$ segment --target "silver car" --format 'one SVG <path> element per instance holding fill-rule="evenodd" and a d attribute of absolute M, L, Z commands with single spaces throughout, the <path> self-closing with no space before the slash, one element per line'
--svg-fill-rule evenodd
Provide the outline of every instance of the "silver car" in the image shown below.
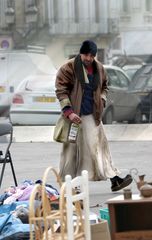
<path fill-rule="evenodd" d="M 108 99 L 106 107 L 103 114 L 103 123 L 107 124 L 111 124 L 114 121 L 123 122 L 121 121 L 126 121 L 134 123 L 138 123 L 142 121 L 142 114 L 140 108 L 140 100 L 138 96 L 130 91 L 129 88 L 130 80 L 128 77 L 121 68 L 114 66 L 108 65 L 104 65 L 106 71 L 108 76 L 109 88 Z"/>

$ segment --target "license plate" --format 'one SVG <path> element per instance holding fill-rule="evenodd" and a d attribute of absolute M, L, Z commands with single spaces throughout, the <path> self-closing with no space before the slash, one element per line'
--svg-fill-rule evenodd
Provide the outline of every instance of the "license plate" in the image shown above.
<path fill-rule="evenodd" d="M 5 87 L 1 86 L 0 87 L 0 92 L 5 92 Z"/>
<path fill-rule="evenodd" d="M 56 101 L 56 97 L 35 97 L 34 100 L 36 102 L 43 102 L 41 103 L 46 102 L 55 102 Z"/>

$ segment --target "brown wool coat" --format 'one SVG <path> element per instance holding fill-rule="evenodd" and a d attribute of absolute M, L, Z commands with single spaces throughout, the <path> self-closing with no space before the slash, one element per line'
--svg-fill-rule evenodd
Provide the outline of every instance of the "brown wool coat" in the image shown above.
<path fill-rule="evenodd" d="M 72 106 L 73 111 L 77 114 L 80 115 L 80 111 L 83 92 L 84 85 L 85 81 L 83 69 L 81 59 L 79 54 L 76 58 L 70 60 L 60 68 L 57 74 L 56 81 L 56 93 L 57 97 L 59 100 L 61 105 L 61 109 L 62 109 L 66 106 Z M 96 124 L 97 125 L 99 125 L 101 120 L 102 113 L 104 108 L 102 99 L 106 100 L 107 95 L 108 91 L 107 80 L 106 74 L 102 64 L 98 61 L 94 60 L 93 64 L 94 72 L 94 80 L 96 88 L 93 94 L 94 95 L 94 99 L 93 114 Z"/>

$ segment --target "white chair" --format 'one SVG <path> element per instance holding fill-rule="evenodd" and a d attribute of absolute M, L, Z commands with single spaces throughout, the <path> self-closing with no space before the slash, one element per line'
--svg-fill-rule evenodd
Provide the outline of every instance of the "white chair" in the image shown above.
<path fill-rule="evenodd" d="M 83 170 L 81 176 L 77 176 L 73 180 L 70 175 L 66 175 L 65 179 L 65 183 L 62 185 L 61 190 L 65 187 L 65 191 L 66 195 L 65 195 L 67 219 L 67 239 L 69 240 L 80 239 L 91 240 L 90 228 L 89 213 L 89 200 L 88 179 L 88 172 L 85 170 Z M 76 187 L 80 189 L 80 192 L 75 191 Z M 76 215 L 76 222 L 74 222 L 74 215 Z"/>

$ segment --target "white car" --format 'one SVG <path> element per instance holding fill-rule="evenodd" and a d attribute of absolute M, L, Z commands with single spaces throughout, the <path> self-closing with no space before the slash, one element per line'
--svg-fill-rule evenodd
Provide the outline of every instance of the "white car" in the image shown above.
<path fill-rule="evenodd" d="M 21 50 L 3 51 L 0 50 L 0 117 L 7 116 L 9 115 L 9 111 L 11 102 L 13 95 L 16 90 L 17 86 L 27 77 L 31 75 L 55 74 L 56 74 L 57 71 L 53 64 L 53 63 L 49 57 L 45 54 L 39 53 L 26 52 L 25 50 Z"/>
<path fill-rule="evenodd" d="M 60 106 L 55 94 L 55 74 L 51 75 L 38 75 L 30 76 L 22 81 L 20 85 L 18 86 L 13 98 L 10 110 L 10 118 L 13 125 L 54 125 L 56 122 L 60 114 L 61 110 L 60 111 Z"/>

